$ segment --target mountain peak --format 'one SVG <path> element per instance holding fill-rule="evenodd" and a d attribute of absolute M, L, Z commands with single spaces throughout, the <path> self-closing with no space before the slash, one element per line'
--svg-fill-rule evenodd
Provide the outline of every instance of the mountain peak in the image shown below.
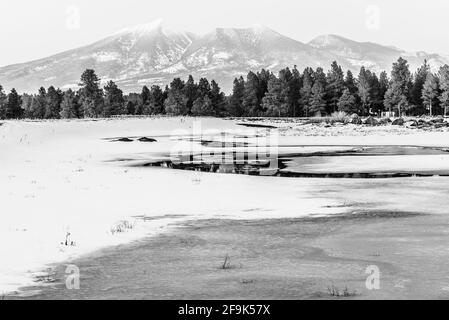
<path fill-rule="evenodd" d="M 309 44 L 313 47 L 318 48 L 322 48 L 326 47 L 333 46 L 347 42 L 354 42 L 350 40 L 340 36 L 333 34 L 325 34 L 317 37 L 310 41 Z"/>
<path fill-rule="evenodd" d="M 137 33 L 140 34 L 150 33 L 161 29 L 164 27 L 164 20 L 162 19 L 157 19 L 151 22 L 138 25 L 132 27 L 128 27 L 121 30 L 116 33 L 117 34 Z"/>
<path fill-rule="evenodd" d="M 249 28 L 252 29 L 254 31 L 258 32 L 273 31 L 273 30 L 266 26 L 267 25 L 259 24 L 254 24 Z"/>

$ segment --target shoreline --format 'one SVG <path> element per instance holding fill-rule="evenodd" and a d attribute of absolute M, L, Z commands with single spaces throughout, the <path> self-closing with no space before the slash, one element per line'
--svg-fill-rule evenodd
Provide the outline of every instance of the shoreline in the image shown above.
<path fill-rule="evenodd" d="M 444 243 L 449 237 L 441 226 L 449 223 L 445 215 L 426 215 L 410 212 L 367 211 L 359 214 L 311 218 L 263 220 L 197 220 L 179 224 L 171 232 L 140 240 L 131 244 L 105 249 L 78 259 L 55 266 L 54 281 L 43 286 L 24 288 L 24 292 L 33 293 L 42 290 L 40 294 L 27 297 L 6 297 L 10 299 L 236 299 L 413 299 L 449 298 L 449 273 L 439 267 L 449 257 L 449 253 L 442 252 L 435 263 L 429 264 L 428 257 L 434 251 L 435 243 Z M 78 265 L 81 272 L 81 290 L 67 290 L 64 284 L 65 277 L 64 268 L 67 263 Z M 367 290 L 365 284 L 367 277 L 366 268 L 372 265 L 378 266 L 381 272 L 381 290 Z M 329 292 L 329 288 L 336 288 L 341 292 L 347 289 L 351 294 L 346 297 L 334 297 Z M 430 271 L 434 272 L 435 277 L 426 280 L 425 276 Z M 422 253 L 422 257 L 416 256 L 416 249 Z M 423 225 L 430 228 L 425 231 L 421 230 Z M 423 239 L 423 232 L 429 232 Z"/>

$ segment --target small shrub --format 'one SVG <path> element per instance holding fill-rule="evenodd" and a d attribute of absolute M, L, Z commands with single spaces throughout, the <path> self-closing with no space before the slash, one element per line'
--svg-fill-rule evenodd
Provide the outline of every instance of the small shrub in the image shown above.
<path fill-rule="evenodd" d="M 353 297 L 357 295 L 357 290 L 351 291 L 346 287 L 342 290 L 339 289 L 339 288 L 332 284 L 329 288 L 328 286 L 328 292 L 330 296 L 335 297 Z"/>
<path fill-rule="evenodd" d="M 345 112 L 341 111 L 337 111 L 339 112 L 334 112 L 329 118 L 332 123 L 337 123 L 335 122 L 342 123 L 349 123 L 351 120 L 350 116 Z"/>
<path fill-rule="evenodd" d="M 341 123 L 345 124 L 350 123 L 352 119 L 351 118 L 348 114 L 342 111 L 338 111 L 340 112 L 335 112 L 331 115 L 326 117 L 316 117 L 308 118 L 306 124 L 321 124 L 323 123 L 328 124 Z"/>
<path fill-rule="evenodd" d="M 68 246 L 74 246 L 77 244 L 72 240 L 71 236 L 71 233 L 69 232 L 66 233 L 65 241 L 61 242 L 61 245 Z"/>
<path fill-rule="evenodd" d="M 241 282 L 243 284 L 252 284 L 256 281 L 252 280 L 246 279 L 242 279 Z"/>
<path fill-rule="evenodd" d="M 112 227 L 110 231 L 112 235 L 113 235 L 126 232 L 127 231 L 134 229 L 135 225 L 135 224 L 131 222 L 126 220 L 122 220 Z"/>
<path fill-rule="evenodd" d="M 234 267 L 232 264 L 231 266 L 230 259 L 229 255 L 226 255 L 225 259 L 222 265 L 221 265 L 220 269 L 225 270 L 233 269 Z"/>

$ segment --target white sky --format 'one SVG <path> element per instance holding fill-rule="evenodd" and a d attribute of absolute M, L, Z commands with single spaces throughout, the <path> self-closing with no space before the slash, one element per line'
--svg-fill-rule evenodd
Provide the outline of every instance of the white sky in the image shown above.
<path fill-rule="evenodd" d="M 37 59 L 94 42 L 126 27 L 149 22 L 162 17 L 168 26 L 198 33 L 205 33 L 216 27 L 244 27 L 256 24 L 263 24 L 283 34 L 306 43 L 319 34 L 333 33 L 359 41 L 370 41 L 388 45 L 393 45 L 408 50 L 419 50 L 449 54 L 449 40 L 447 34 L 449 27 L 449 1 L 445 0 L 218 0 L 119 0 L 0 0 L 0 38 L 2 42 L 0 53 L 0 66 Z"/>

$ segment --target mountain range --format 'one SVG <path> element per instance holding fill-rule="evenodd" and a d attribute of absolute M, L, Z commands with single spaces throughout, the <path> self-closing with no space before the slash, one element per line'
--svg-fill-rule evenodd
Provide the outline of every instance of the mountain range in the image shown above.
<path fill-rule="evenodd" d="M 392 64 L 401 56 L 408 60 L 412 71 L 416 70 L 426 59 L 433 70 L 444 64 L 449 64 L 449 56 L 421 52 L 407 52 L 398 48 L 367 42 L 358 42 L 335 35 L 321 35 L 306 44 L 292 39 L 264 26 L 255 26 L 248 28 L 218 28 L 204 35 L 199 35 L 189 32 L 172 30 L 165 25 L 161 19 L 150 23 L 122 30 L 104 39 L 89 45 L 30 62 L 12 65 L 0 68 L 0 83 L 7 89 L 14 87 L 20 92 L 36 92 L 40 86 L 47 87 L 51 85 L 64 89 L 77 87 L 81 73 L 88 68 L 94 68 L 104 83 L 109 80 L 113 80 L 126 92 L 139 92 L 143 85 L 166 85 L 175 77 L 187 78 L 190 73 L 197 79 L 203 77 L 216 80 L 225 92 L 231 91 L 233 79 L 237 76 L 246 75 L 249 70 L 257 71 L 263 68 L 276 72 L 283 67 L 296 65 L 301 70 L 306 67 L 323 67 L 326 71 L 334 59 L 345 69 L 352 70 L 356 76 L 362 65 L 376 72 L 384 70 L 390 72 Z"/>

